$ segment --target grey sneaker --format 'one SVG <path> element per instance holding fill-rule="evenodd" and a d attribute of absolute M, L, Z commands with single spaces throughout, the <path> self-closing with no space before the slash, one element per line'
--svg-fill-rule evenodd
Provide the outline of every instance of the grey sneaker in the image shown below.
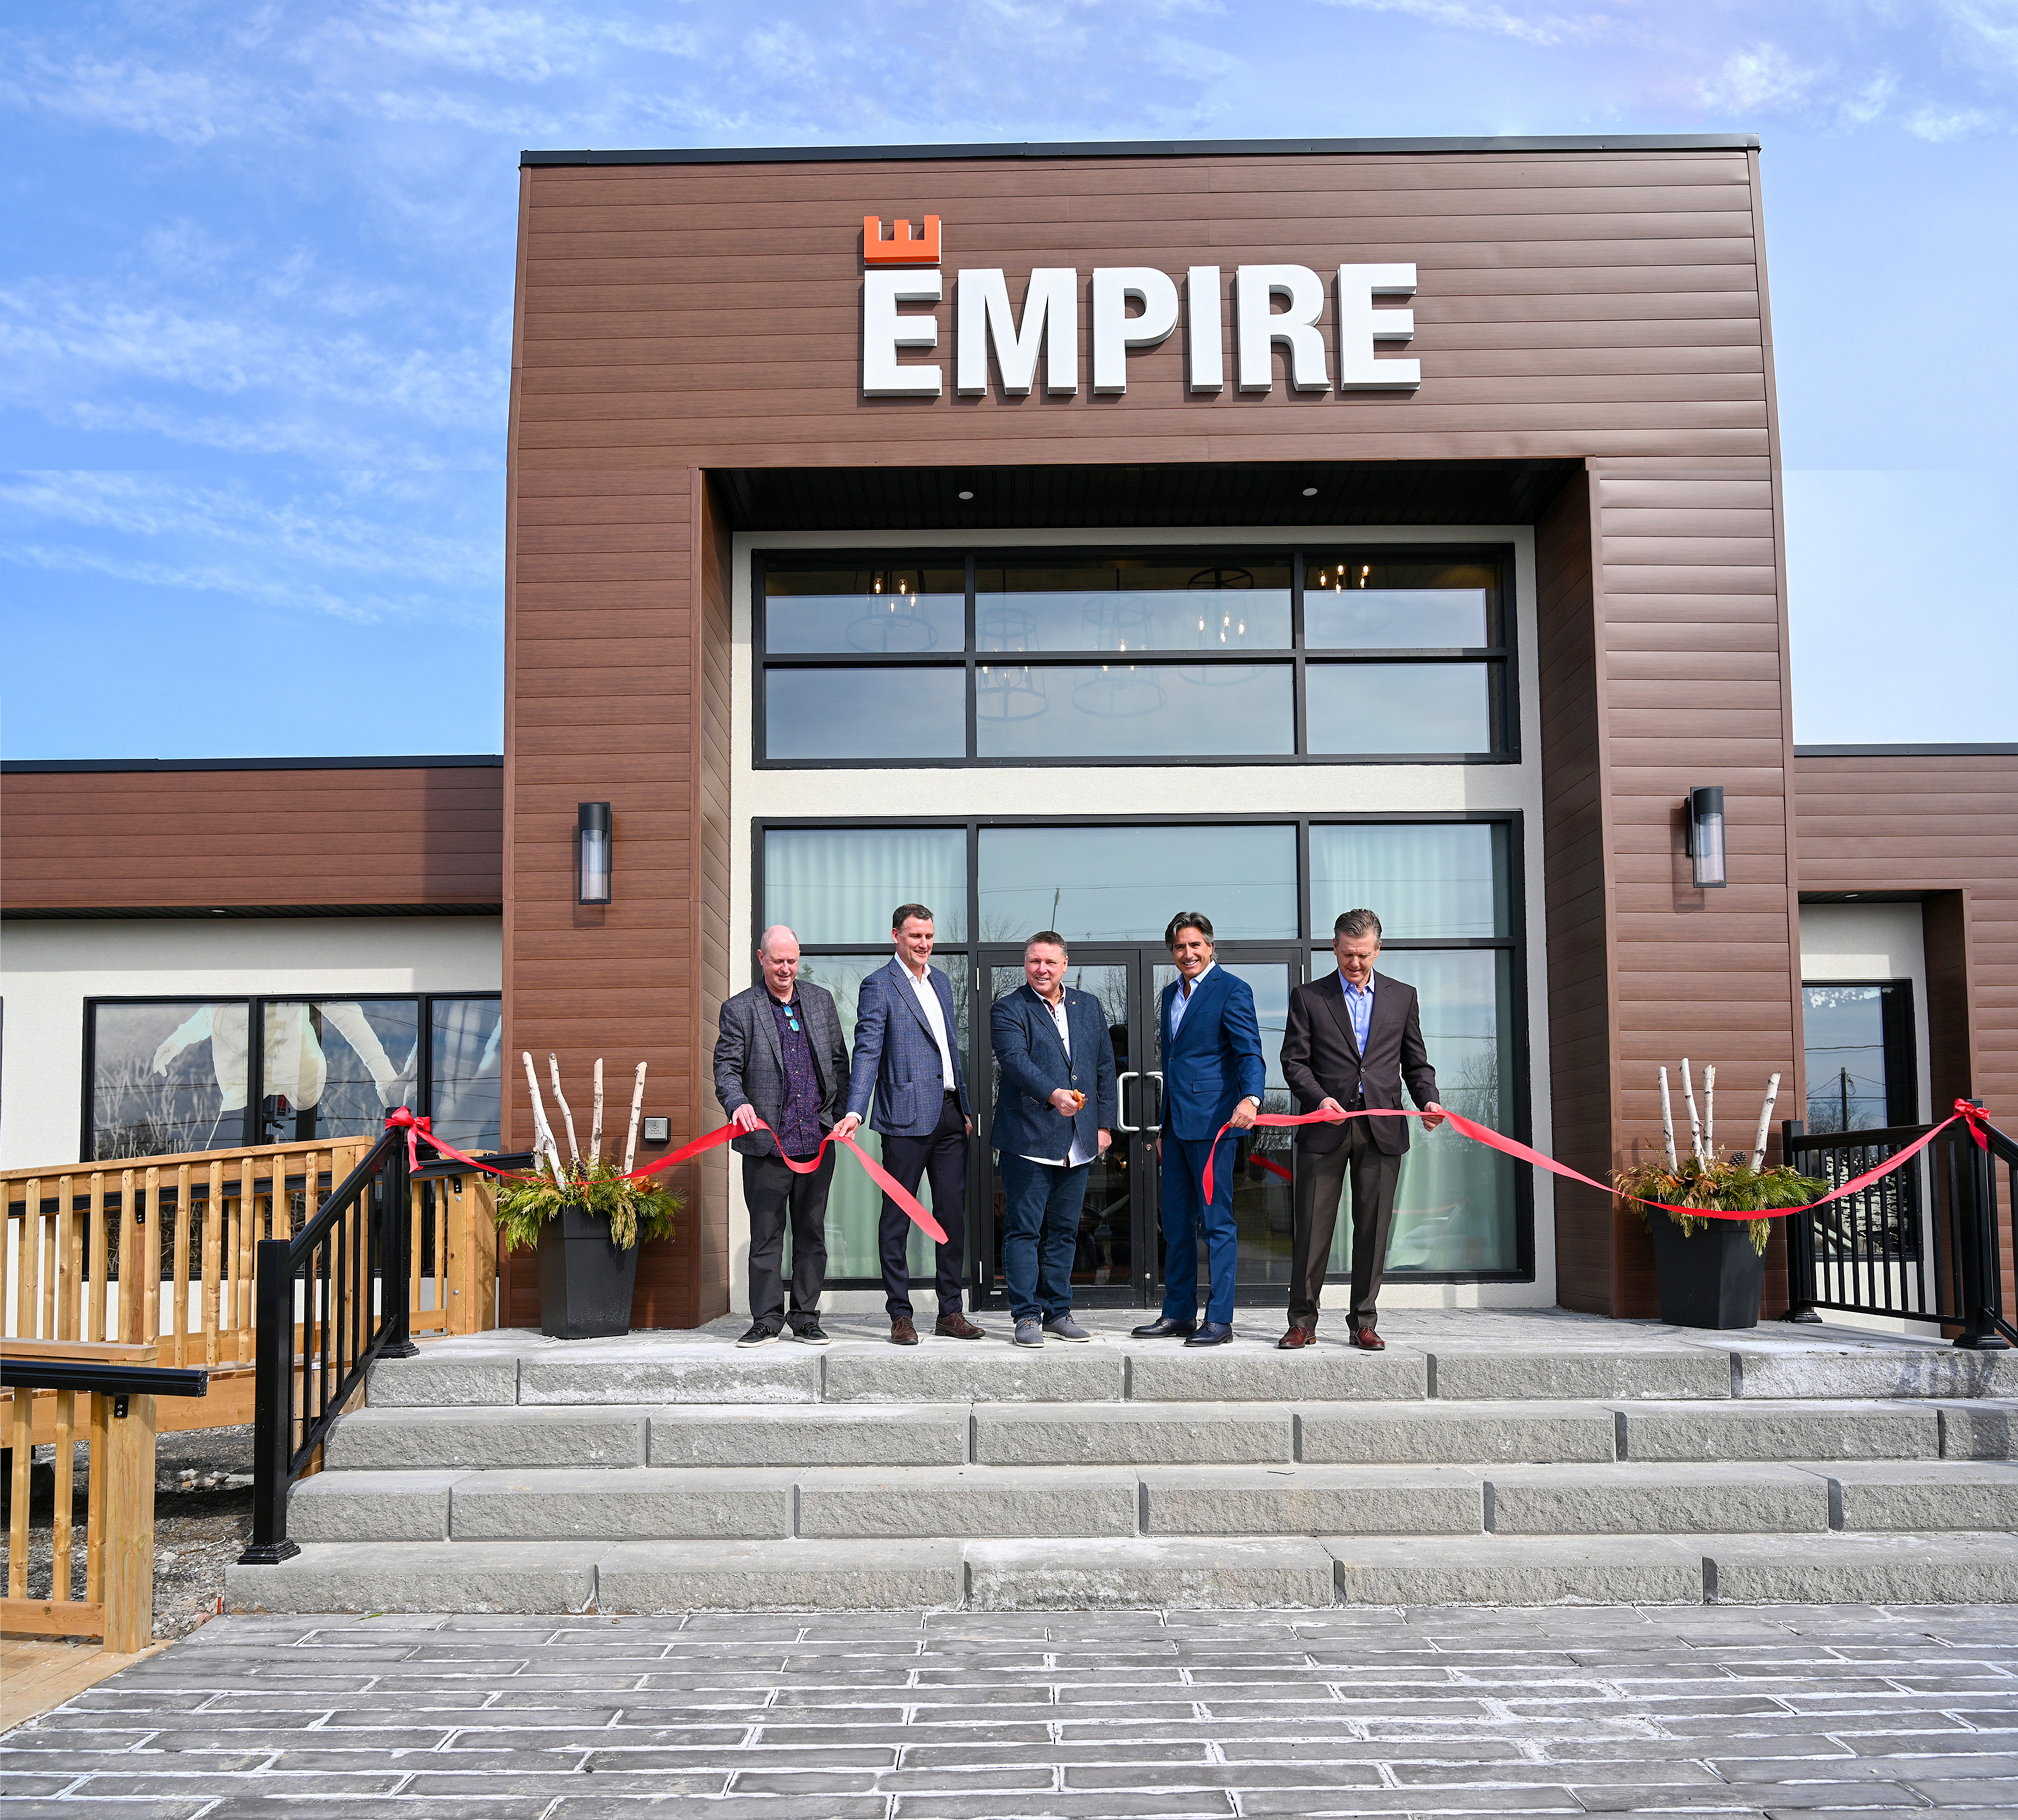
<path fill-rule="evenodd" d="M 1043 1323 L 1043 1333 L 1065 1342 L 1089 1342 L 1091 1337 L 1088 1331 L 1078 1324 L 1069 1312 L 1046 1319 Z"/>
<path fill-rule="evenodd" d="M 1043 1345 L 1043 1324 L 1036 1318 L 1022 1319 L 1016 1322 L 1013 1343 L 1022 1347 L 1038 1348 Z"/>

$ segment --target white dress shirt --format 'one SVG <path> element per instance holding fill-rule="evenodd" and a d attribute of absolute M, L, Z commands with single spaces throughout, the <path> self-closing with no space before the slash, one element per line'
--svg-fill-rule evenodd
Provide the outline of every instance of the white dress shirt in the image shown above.
<path fill-rule="evenodd" d="M 1074 1141 L 1066 1158 L 1026 1156 L 1024 1160 L 1047 1166 L 1076 1168 L 1090 1162 L 1095 1152 L 1079 1136 L 1076 1121 L 1073 1127 Z M 1071 1060 L 1071 1042 L 1064 995 L 1061 991 L 1058 1002 L 1043 1001 L 1050 1013 L 1069 1065 Z"/>
<path fill-rule="evenodd" d="M 931 970 L 928 967 L 923 977 L 913 973 L 908 966 L 900 959 L 898 963 L 917 998 L 941 1054 L 944 1090 L 949 1093 L 957 1091 L 956 1077 L 944 1015 L 931 977 Z"/>

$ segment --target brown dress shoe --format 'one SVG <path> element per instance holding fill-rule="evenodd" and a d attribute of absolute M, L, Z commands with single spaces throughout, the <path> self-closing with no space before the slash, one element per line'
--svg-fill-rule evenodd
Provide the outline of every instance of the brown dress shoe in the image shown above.
<path fill-rule="evenodd" d="M 1372 1352 L 1385 1350 L 1385 1343 L 1371 1325 L 1355 1328 L 1353 1336 L 1353 1344 L 1359 1349 Z"/>
<path fill-rule="evenodd" d="M 1316 1337 L 1314 1330 L 1300 1324 L 1292 1324 L 1278 1343 L 1278 1349 L 1302 1349 L 1315 1345 Z"/>
<path fill-rule="evenodd" d="M 902 1345 L 915 1345 L 920 1343 L 913 1322 L 910 1317 L 896 1317 L 892 1320 L 890 1338 L 891 1343 Z"/>
<path fill-rule="evenodd" d="M 935 1335 L 967 1340 L 975 1340 L 985 1337 L 985 1330 L 974 1324 L 961 1313 L 957 1311 L 949 1314 L 943 1314 L 938 1319 L 934 1329 Z"/>

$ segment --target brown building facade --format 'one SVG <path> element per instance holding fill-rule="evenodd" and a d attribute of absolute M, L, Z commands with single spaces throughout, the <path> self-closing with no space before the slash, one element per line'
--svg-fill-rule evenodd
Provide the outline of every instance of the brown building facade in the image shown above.
<path fill-rule="evenodd" d="M 508 495 L 505 751 L 494 807 L 459 776 L 389 776 L 403 904 L 501 908 L 501 1141 L 530 1136 L 519 1052 L 556 1054 L 568 1079 L 649 1063 L 647 1104 L 679 1140 L 721 1122 L 708 1064 L 721 1000 L 750 984 L 758 931 L 786 922 L 848 1023 L 899 902 L 931 904 L 978 1109 L 965 1207 L 975 1300 L 996 1298 L 987 1014 L 1037 928 L 1069 937 L 1076 982 L 1102 997 L 1125 1082 L 1122 1139 L 1094 1180 L 1075 1273 L 1088 1300 L 1159 1300 L 1154 1002 L 1167 916 L 1202 909 L 1256 995 L 1272 1064 L 1288 988 L 1326 970 L 1333 917 L 1364 903 L 1387 924 L 1383 969 L 1418 988 L 1442 1099 L 1600 1179 L 1658 1132 L 1658 1069 L 1716 1065 L 1727 1136 L 1778 1072 L 1782 1116 L 1804 1110 L 1814 974 L 1832 1009 L 1875 979 L 1920 1039 L 1887 1104 L 2018 1093 L 2013 752 L 1794 752 L 1778 453 L 1756 141 L 1698 139 L 545 153 L 523 161 Z M 1654 1312 L 1646 1235 L 1597 1192 L 1501 1168 L 1443 1134 L 1410 1156 L 1387 1299 Z M 349 835 L 312 818 L 269 853 L 203 796 L 208 782 L 170 793 L 225 860 L 188 876 L 184 846 L 115 891 L 128 915 L 225 905 L 395 909 L 377 890 L 333 897 Z M 746 1221 L 721 1153 L 674 1175 L 689 1204 L 678 1237 L 641 1264 L 638 1324 L 689 1326 L 742 1305 Z M 98 901 L 61 839 L 61 813 L 95 796 L 146 819 L 154 779 L 9 778 L 8 912 L 56 918 Z M 1241 1173 L 1242 1300 L 1279 1302 L 1286 1265 L 1289 1157 L 1268 1141 Z M 827 1233 L 835 1304 L 878 1307 L 872 1197 L 844 1161 Z M 1684 801 L 1706 785 L 1723 792 L 1725 882 L 1697 885 Z M 608 903 L 580 901 L 577 825 L 588 803 L 609 805 L 614 862 Z M 534 1318 L 526 1270 L 507 1285 L 507 1318 Z"/>

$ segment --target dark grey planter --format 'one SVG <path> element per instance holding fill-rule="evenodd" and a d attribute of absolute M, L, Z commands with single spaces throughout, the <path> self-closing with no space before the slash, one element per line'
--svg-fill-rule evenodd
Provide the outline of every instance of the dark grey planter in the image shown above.
<path fill-rule="evenodd" d="M 541 1332 L 547 1337 L 573 1339 L 621 1336 L 629 1331 L 638 1248 L 618 1248 L 611 1240 L 609 1220 L 580 1206 L 570 1205 L 541 1226 L 537 1252 Z"/>
<path fill-rule="evenodd" d="M 1748 1221 L 1714 1219 L 1705 1230 L 1686 1236 L 1671 1217 L 1656 1210 L 1649 1215 L 1662 1320 L 1671 1325 L 1720 1330 L 1749 1329 L 1757 1326 L 1764 1273 L 1764 1256 L 1753 1249 Z"/>

